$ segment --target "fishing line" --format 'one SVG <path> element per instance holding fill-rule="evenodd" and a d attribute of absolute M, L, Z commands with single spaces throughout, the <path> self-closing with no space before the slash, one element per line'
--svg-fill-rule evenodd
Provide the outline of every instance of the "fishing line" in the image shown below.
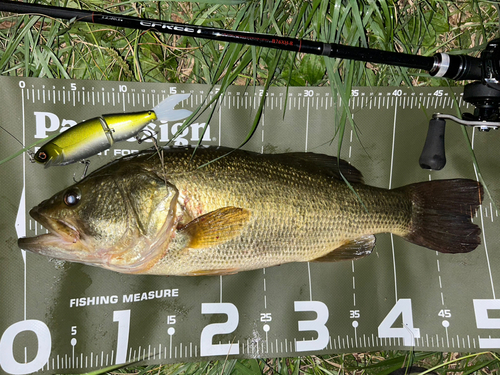
<path fill-rule="evenodd" d="M 15 136 L 9 131 L 7 129 L 0 125 L 1 130 L 2 129 L 18 142 L 22 147 L 25 147 L 23 143 Z"/>
<path fill-rule="evenodd" d="M 18 142 L 24 148 L 19 151 L 2 160 L 0 160 L 0 165 L 5 163 L 24 153 L 25 152 L 27 153 L 29 157 L 31 162 L 35 162 L 34 157 L 34 152 L 30 150 L 39 144 L 44 142 L 49 141 L 57 136 L 57 134 L 55 134 L 46 138 L 37 141 L 30 145 L 26 147 L 24 145 L 21 141 L 10 132 L 6 129 L 4 127 L 0 126 L 1 130 L 2 129 Z"/>

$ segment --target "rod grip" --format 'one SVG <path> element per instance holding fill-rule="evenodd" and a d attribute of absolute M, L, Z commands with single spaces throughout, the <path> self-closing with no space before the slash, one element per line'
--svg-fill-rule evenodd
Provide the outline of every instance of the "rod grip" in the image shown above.
<path fill-rule="evenodd" d="M 446 165 L 446 159 L 444 145 L 445 126 L 446 121 L 438 118 L 434 118 L 430 120 L 426 139 L 419 161 L 421 168 L 435 170 L 440 170 Z"/>

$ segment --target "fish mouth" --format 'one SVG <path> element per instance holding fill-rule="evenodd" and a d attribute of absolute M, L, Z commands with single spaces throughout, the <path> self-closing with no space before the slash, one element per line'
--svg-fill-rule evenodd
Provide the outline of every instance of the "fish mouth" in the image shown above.
<path fill-rule="evenodd" d="M 18 239 L 18 244 L 20 248 L 47 256 L 69 260 L 68 256 L 72 258 L 71 254 L 71 250 L 76 250 L 81 239 L 81 235 L 77 228 L 73 225 L 64 220 L 53 218 L 46 214 L 40 212 L 38 206 L 30 210 L 30 216 L 45 228 L 47 229 L 49 233 L 40 235 L 33 237 L 27 237 Z M 76 254 L 74 254 L 76 259 Z"/>

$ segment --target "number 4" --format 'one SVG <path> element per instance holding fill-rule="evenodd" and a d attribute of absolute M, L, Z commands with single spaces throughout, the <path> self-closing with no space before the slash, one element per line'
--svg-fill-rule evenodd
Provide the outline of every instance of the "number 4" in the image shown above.
<path fill-rule="evenodd" d="M 445 318 L 451 318 L 451 313 L 449 309 L 442 309 L 438 314 L 438 316 Z"/>
<path fill-rule="evenodd" d="M 420 338 L 420 331 L 418 328 L 414 328 L 412 312 L 411 299 L 399 299 L 397 302 L 378 327 L 378 336 L 381 338 L 403 338 L 404 342 L 404 346 L 414 346 L 414 338 Z M 399 328 L 392 327 L 400 315 L 402 316 L 403 327 Z"/>

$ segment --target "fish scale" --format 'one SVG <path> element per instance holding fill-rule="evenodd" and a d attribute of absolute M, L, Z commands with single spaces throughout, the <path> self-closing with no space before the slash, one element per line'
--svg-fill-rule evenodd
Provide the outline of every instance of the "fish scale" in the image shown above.
<path fill-rule="evenodd" d="M 479 228 L 468 220 L 482 199 L 482 188 L 477 182 L 469 180 L 448 180 L 419 183 L 392 190 L 373 187 L 363 184 L 360 172 L 345 162 L 329 156 L 310 153 L 262 154 L 224 148 L 201 148 L 195 151 L 189 148 L 162 149 L 161 157 L 154 151 L 148 151 L 113 162 L 99 169 L 80 182 L 42 203 L 31 211 L 32 216 L 48 224 L 52 230 L 50 234 L 20 240 L 20 247 L 64 259 L 67 252 L 70 259 L 126 273 L 169 275 L 193 275 L 228 274 L 291 262 L 320 261 L 335 261 L 360 258 L 371 253 L 375 245 L 374 234 L 389 232 L 426 247 L 444 252 L 467 252 L 479 245 Z M 60 237 L 58 230 L 66 235 Z"/>
<path fill-rule="evenodd" d="M 295 261 L 314 259 L 323 255 L 339 245 L 349 224 L 347 220 L 332 221 L 331 214 L 338 210 L 338 205 L 332 197 L 333 180 L 328 181 L 320 176 L 306 175 L 300 176 L 296 171 L 259 160 L 246 160 L 230 155 L 220 161 L 188 174 L 177 174 L 176 166 L 185 167 L 185 162 L 178 163 L 167 157 L 168 175 L 172 170 L 173 176 L 168 181 L 183 191 L 199 191 L 202 185 L 204 191 L 214 192 L 203 197 L 194 195 L 189 196 L 189 202 L 206 201 L 202 215 L 222 207 L 231 206 L 247 208 L 252 212 L 252 221 L 239 237 L 215 247 L 218 256 L 214 257 L 206 251 L 196 255 L 192 252 L 181 252 L 169 251 L 160 263 L 150 270 L 151 273 L 183 273 L 205 269 L 251 269 Z M 195 162 L 203 164 L 222 154 L 220 153 L 206 154 L 206 158 L 195 158 Z M 184 155 L 172 153 L 172 157 L 179 156 L 184 160 Z M 293 190 L 285 188 L 291 185 L 295 185 Z M 313 237 L 309 234 L 311 230 L 315 230 Z M 237 167 L 244 163 L 245 168 Z M 189 263 L 189 270 L 184 270 Z"/>

